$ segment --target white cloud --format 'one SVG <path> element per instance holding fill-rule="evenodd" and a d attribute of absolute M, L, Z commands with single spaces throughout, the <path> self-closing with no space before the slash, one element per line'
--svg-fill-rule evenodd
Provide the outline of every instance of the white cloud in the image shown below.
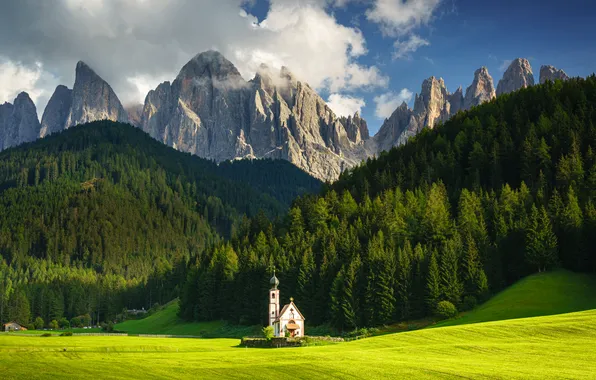
<path fill-rule="evenodd" d="M 357 112 L 361 113 L 361 109 L 366 105 L 364 99 L 335 93 L 330 95 L 328 99 L 327 104 L 334 112 L 338 116 L 349 116 L 353 115 Z"/>
<path fill-rule="evenodd" d="M 37 61 L 61 83 L 73 87 L 75 62 L 83 60 L 96 70 L 114 89 L 124 103 L 143 102 L 148 88 L 154 88 L 165 79 L 173 80 L 181 67 L 197 53 L 210 49 L 218 50 L 234 63 L 245 78 L 250 79 L 261 62 L 278 69 L 282 64 L 290 68 L 298 78 L 307 82 L 316 89 L 336 92 L 387 86 L 389 80 L 376 66 L 360 64 L 357 59 L 367 53 L 365 38 L 358 28 L 342 25 L 336 20 L 329 7 L 344 6 L 349 0 L 270 0 L 268 13 L 262 21 L 242 9 L 245 0 L 175 0 L 167 2 L 159 0 L 49 0 L 44 2 L 30 1 L 3 2 L 0 11 L 0 35 L 11 36 L 0 40 L 0 50 L 11 62 L 22 62 L 25 67 L 33 67 Z M 38 81 L 30 91 L 52 92 L 56 85 Z M 2 76 L 0 88 L 10 88 L 6 79 Z M 18 78 L 18 82 L 27 82 L 26 77 Z"/>
<path fill-rule="evenodd" d="M 407 58 L 411 58 L 411 53 L 415 52 L 418 48 L 430 45 L 430 42 L 418 36 L 419 35 L 411 34 L 408 39 L 403 41 L 397 40 L 394 43 L 395 50 L 393 54 L 393 59 Z"/>
<path fill-rule="evenodd" d="M 418 26 L 428 24 L 431 19 L 433 14 L 439 6 L 442 0 L 375 0 L 373 7 L 366 12 L 368 20 L 379 24 L 384 34 L 393 37 L 403 35 L 411 31 Z"/>
<path fill-rule="evenodd" d="M 5 59 L 0 65 L 0 102 L 8 101 L 12 102 L 20 92 L 24 91 L 28 93 L 33 102 L 45 106 L 52 93 L 45 88 L 58 85 L 56 79 L 44 70 L 43 66 L 40 62 L 36 62 L 31 66 L 26 66 L 20 63 L 16 63 Z M 39 115 L 44 111 L 42 107 L 41 112 L 38 110 Z"/>
<path fill-rule="evenodd" d="M 378 117 L 382 119 L 388 118 L 395 110 L 399 106 L 404 102 L 408 103 L 412 98 L 413 94 L 408 88 L 403 88 L 399 93 L 389 92 L 383 94 L 375 97 L 374 101 L 376 105 L 375 114 Z"/>

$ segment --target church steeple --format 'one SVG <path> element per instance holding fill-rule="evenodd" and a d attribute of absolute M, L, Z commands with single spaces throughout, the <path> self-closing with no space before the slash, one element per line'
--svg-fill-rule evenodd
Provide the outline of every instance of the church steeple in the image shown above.
<path fill-rule="evenodd" d="M 277 277 L 275 275 L 275 267 L 273 270 L 273 276 L 270 280 L 270 284 L 272 288 L 271 288 L 272 290 L 277 289 L 278 285 L 279 285 L 279 281 Z"/>
<path fill-rule="evenodd" d="M 269 303 L 268 320 L 270 326 L 274 326 L 275 322 L 278 318 L 280 309 L 279 302 L 279 295 L 280 293 L 278 288 L 279 281 L 275 274 L 275 268 L 273 268 L 273 275 L 270 280 L 271 288 L 269 292 Z"/>

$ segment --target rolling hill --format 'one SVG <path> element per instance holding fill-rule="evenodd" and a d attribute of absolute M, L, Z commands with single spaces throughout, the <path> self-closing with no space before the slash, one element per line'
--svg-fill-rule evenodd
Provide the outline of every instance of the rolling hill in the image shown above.
<path fill-rule="evenodd" d="M 575 273 L 563 270 L 545 272 L 528 276 L 502 291 L 480 306 L 456 319 L 446 321 L 439 323 L 434 327 L 449 326 L 512 319 L 560 314 L 592 309 L 596 309 L 596 275 Z"/>
<path fill-rule="evenodd" d="M 224 239 L 260 220 L 279 217 L 286 211 L 294 198 L 302 194 L 319 191 L 321 183 L 286 161 L 258 161 L 217 164 L 211 161 L 177 151 L 153 139 L 142 131 L 127 124 L 101 121 L 70 128 L 63 132 L 0 152 L 0 288 L 7 290 L 0 299 L 0 321 L 15 320 L 28 323 L 39 316 L 46 322 L 88 314 L 99 320 L 109 320 L 125 308 L 151 307 L 155 302 L 164 303 L 176 297 L 188 262 L 204 255 Z M 246 220 L 245 216 L 254 217 L 254 222 Z"/>
<path fill-rule="evenodd" d="M 5 379 L 87 378 L 91 377 L 116 379 L 135 378 L 192 378 L 311 379 L 352 378 L 357 379 L 468 378 L 537 379 L 590 379 L 596 371 L 596 352 L 593 348 L 596 337 L 596 310 L 575 313 L 421 330 L 411 332 L 385 335 L 347 343 L 290 349 L 252 349 L 238 348 L 238 339 L 195 339 L 116 337 L 35 337 L 6 334 L 0 335 L 0 375 Z"/>
<path fill-rule="evenodd" d="M 159 310 L 145 318 L 136 320 L 130 320 L 114 325 L 116 330 L 132 334 L 153 334 L 176 335 L 184 335 L 208 338 L 240 338 L 244 336 L 258 336 L 261 332 L 261 326 L 232 326 L 223 321 L 201 322 L 188 322 L 180 319 L 177 314 L 179 309 L 178 300 L 174 300 L 165 305 L 163 309 Z"/>

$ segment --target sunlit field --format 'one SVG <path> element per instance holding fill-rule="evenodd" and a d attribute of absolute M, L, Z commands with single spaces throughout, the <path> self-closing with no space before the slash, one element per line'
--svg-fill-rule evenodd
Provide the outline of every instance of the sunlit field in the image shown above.
<path fill-rule="evenodd" d="M 85 378 L 121 379 L 128 378 L 337 378 L 454 378 L 469 377 L 541 379 L 550 378 L 567 378 L 588 379 L 596 374 L 596 310 L 568 314 L 420 330 L 411 332 L 385 335 L 357 341 L 326 346 L 276 349 L 250 349 L 238 347 L 239 339 L 191 339 L 124 337 L 46 337 L 6 334 L 0 335 L 0 379 Z"/>

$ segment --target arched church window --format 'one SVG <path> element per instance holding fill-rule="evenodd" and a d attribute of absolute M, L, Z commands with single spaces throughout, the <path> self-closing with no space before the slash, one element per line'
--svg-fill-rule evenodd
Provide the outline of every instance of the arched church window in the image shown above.
<path fill-rule="evenodd" d="M 275 297 L 275 293 L 272 293 L 271 296 L 272 299 L 276 298 Z"/>

